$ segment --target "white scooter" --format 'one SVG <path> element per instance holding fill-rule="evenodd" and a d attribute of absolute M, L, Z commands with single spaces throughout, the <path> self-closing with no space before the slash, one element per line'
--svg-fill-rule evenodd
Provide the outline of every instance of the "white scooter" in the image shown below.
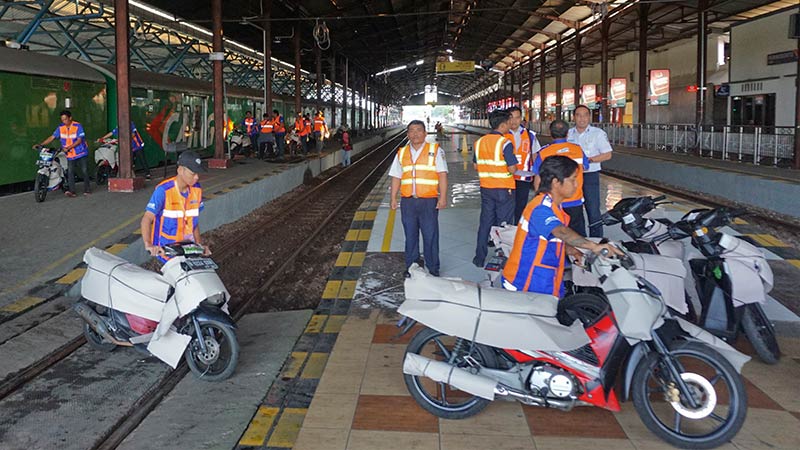
<path fill-rule="evenodd" d="M 190 242 L 180 242 L 163 247 L 169 259 L 161 269 L 163 275 L 143 269 L 103 250 L 91 248 L 85 252 L 84 259 L 88 266 L 81 285 L 81 298 L 73 308 L 84 320 L 84 335 L 91 346 L 108 352 L 119 346 L 134 347 L 141 351 L 155 356 L 175 368 L 183 354 L 189 367 L 198 378 L 209 381 L 225 380 L 233 374 L 238 358 L 239 346 L 235 333 L 235 325 L 228 312 L 229 293 L 216 273 L 217 265 L 209 258 L 203 256 L 204 248 Z"/>
<path fill-rule="evenodd" d="M 109 178 L 117 175 L 119 166 L 118 147 L 118 139 L 104 139 L 102 144 L 95 152 L 94 157 L 96 165 L 96 184 L 103 185 L 107 183 Z"/>
<path fill-rule="evenodd" d="M 405 282 L 405 300 L 397 312 L 405 316 L 403 334 L 417 322 L 425 326 L 408 343 L 403 366 L 406 386 L 417 403 L 426 411 L 446 419 L 463 419 L 479 413 L 489 402 L 501 398 L 525 404 L 568 411 L 577 406 L 596 406 L 612 411 L 620 411 L 620 401 L 631 399 L 643 424 L 658 437 L 679 448 L 714 448 L 731 440 L 742 427 L 747 411 L 747 396 L 740 371 L 749 358 L 711 334 L 671 313 L 653 284 L 629 271 L 633 263 L 628 255 L 618 261 L 586 256 L 590 270 L 598 277 L 608 302 L 585 293 L 562 299 L 547 295 L 487 288 L 463 280 L 434 277 L 413 265 Z M 598 312 L 583 306 L 589 303 L 602 307 Z"/>
<path fill-rule="evenodd" d="M 250 136 L 238 129 L 233 129 L 228 135 L 228 141 L 229 157 L 232 158 L 237 155 L 245 155 L 252 154 L 254 150 L 252 148 Z"/>
<path fill-rule="evenodd" d="M 38 168 L 34 185 L 35 200 L 42 203 L 46 198 L 47 193 L 58 188 L 66 183 L 66 170 L 68 166 L 68 161 L 64 152 L 60 149 L 53 149 L 42 146 L 35 146 L 39 153 L 36 164 Z"/>

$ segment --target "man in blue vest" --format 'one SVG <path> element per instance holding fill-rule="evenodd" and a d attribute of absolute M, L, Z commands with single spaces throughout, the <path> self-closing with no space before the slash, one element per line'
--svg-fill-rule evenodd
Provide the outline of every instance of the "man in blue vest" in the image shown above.
<path fill-rule="evenodd" d="M 133 121 L 131 121 L 131 149 L 133 157 L 132 164 L 135 160 L 136 165 L 144 167 L 146 175 L 146 179 L 151 179 L 151 173 L 143 151 L 144 145 L 143 139 L 134 125 Z M 118 137 L 118 128 L 114 128 L 113 130 L 97 140 L 98 144 L 99 143 L 111 136 Z"/>

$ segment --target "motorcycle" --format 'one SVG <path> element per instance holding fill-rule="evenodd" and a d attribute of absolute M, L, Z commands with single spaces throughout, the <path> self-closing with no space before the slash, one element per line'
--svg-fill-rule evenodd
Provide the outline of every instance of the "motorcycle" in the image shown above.
<path fill-rule="evenodd" d="M 91 346 L 101 351 L 113 351 L 117 346 L 133 347 L 142 352 L 156 357 L 175 368 L 183 355 L 190 369 L 196 377 L 209 381 L 220 381 L 232 376 L 238 360 L 239 346 L 235 332 L 236 327 L 228 312 L 229 294 L 216 272 L 218 266 L 209 258 L 203 256 L 203 247 L 190 242 L 178 242 L 163 247 L 168 260 L 161 269 L 161 274 L 146 270 L 112 254 L 96 248 L 89 248 L 83 256 L 88 267 L 81 284 L 81 299 L 72 307 L 84 321 L 84 335 Z"/>
<path fill-rule="evenodd" d="M 685 277 L 683 292 L 673 291 L 677 303 L 682 295 L 689 310 L 680 311 L 697 324 L 728 341 L 734 341 L 742 330 L 762 361 L 768 364 L 776 364 L 780 358 L 780 350 L 773 326 L 762 308 L 773 285 L 773 273 L 762 251 L 748 242 L 716 230 L 730 223 L 744 212 L 725 208 L 692 210 L 675 223 L 665 219 L 653 219 L 647 216 L 667 197 L 653 197 L 624 198 L 600 218 L 605 225 L 621 224 L 622 230 L 636 241 L 622 243 L 627 249 L 643 254 L 660 254 L 679 259 L 690 276 Z M 690 246 L 684 246 L 681 241 L 690 237 Z M 679 268 L 670 272 L 677 276 Z"/>
<path fill-rule="evenodd" d="M 253 152 L 251 140 L 247 134 L 238 129 L 233 129 L 228 134 L 228 143 L 229 157 L 232 157 L 236 155 L 251 155 Z"/>
<path fill-rule="evenodd" d="M 446 419 L 461 419 L 476 415 L 498 397 L 526 404 L 569 411 L 577 406 L 595 406 L 619 412 L 621 401 L 631 400 L 645 426 L 661 439 L 679 448 L 715 448 L 731 440 L 739 431 L 746 417 L 747 397 L 740 371 L 749 358 L 708 332 L 671 313 L 654 284 L 630 272 L 633 263 L 628 253 L 618 260 L 586 256 L 587 267 L 599 277 L 607 301 L 586 293 L 560 300 L 548 295 L 483 288 L 474 283 L 430 276 L 414 265 L 405 283 L 406 300 L 397 311 L 404 316 L 401 334 L 407 333 L 416 322 L 425 326 L 413 337 L 407 347 L 403 367 L 405 383 L 414 400 L 429 413 Z"/>
<path fill-rule="evenodd" d="M 34 184 L 34 192 L 36 202 L 43 202 L 46 198 L 48 192 L 57 189 L 66 183 L 66 172 L 68 165 L 66 154 L 60 149 L 53 149 L 39 145 L 35 147 L 39 152 L 38 158 L 36 164 L 38 168 Z"/>
<path fill-rule="evenodd" d="M 105 185 L 110 177 L 116 177 L 119 169 L 118 144 L 118 139 L 104 139 L 102 144 L 95 152 L 94 157 L 96 165 L 96 183 L 99 185 Z"/>

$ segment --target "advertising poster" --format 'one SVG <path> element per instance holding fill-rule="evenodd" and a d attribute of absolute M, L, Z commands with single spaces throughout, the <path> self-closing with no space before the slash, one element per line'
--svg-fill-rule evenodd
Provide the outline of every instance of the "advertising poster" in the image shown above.
<path fill-rule="evenodd" d="M 546 92 L 546 96 L 545 100 L 547 108 L 547 111 L 555 111 L 556 99 L 556 93 L 554 92 Z"/>
<path fill-rule="evenodd" d="M 581 92 L 581 104 L 585 105 L 590 109 L 596 109 L 597 107 L 596 96 L 597 98 L 596 88 L 596 84 L 583 84 Z"/>
<path fill-rule="evenodd" d="M 626 104 L 627 80 L 624 78 L 613 78 L 610 80 L 609 101 L 609 106 L 613 108 L 624 108 Z"/>
<path fill-rule="evenodd" d="M 575 99 L 575 89 L 562 89 L 562 103 L 563 109 L 568 111 L 572 111 L 576 108 Z"/>
<path fill-rule="evenodd" d="M 670 73 L 669 69 L 654 69 L 650 70 L 649 87 L 649 93 L 650 105 L 656 106 L 661 105 L 669 105 Z"/>

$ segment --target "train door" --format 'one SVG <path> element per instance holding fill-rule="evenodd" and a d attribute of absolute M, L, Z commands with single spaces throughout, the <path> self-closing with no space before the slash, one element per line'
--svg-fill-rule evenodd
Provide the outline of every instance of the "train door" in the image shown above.
<path fill-rule="evenodd" d="M 203 119 L 208 115 L 208 98 L 199 96 L 188 95 L 185 97 L 184 110 L 186 117 L 185 122 L 187 125 L 184 130 L 186 136 L 187 148 L 193 149 L 204 148 L 208 145 L 207 136 L 208 132 L 207 121 Z"/>

